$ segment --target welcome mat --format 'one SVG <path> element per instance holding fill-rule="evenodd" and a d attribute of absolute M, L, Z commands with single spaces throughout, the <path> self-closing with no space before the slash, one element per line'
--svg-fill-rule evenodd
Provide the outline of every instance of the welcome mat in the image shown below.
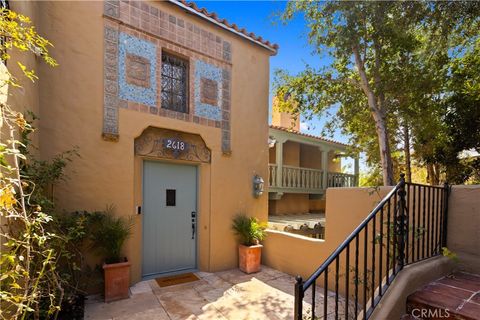
<path fill-rule="evenodd" d="M 180 284 L 191 282 L 199 280 L 199 279 L 195 274 L 191 273 L 185 273 L 187 274 L 182 274 L 173 276 L 169 276 L 158 278 L 155 279 L 159 286 L 161 287 L 165 287 Z"/>

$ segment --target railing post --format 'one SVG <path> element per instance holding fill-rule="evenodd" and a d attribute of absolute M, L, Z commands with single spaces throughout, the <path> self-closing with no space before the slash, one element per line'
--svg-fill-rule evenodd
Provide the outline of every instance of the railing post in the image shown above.
<path fill-rule="evenodd" d="M 284 141 L 280 140 L 277 140 L 276 145 L 276 162 L 277 166 L 276 177 L 276 186 L 279 187 L 284 187 L 283 182 L 283 145 Z"/>
<path fill-rule="evenodd" d="M 400 174 L 400 179 L 398 193 L 399 198 L 397 206 L 398 210 L 397 215 L 397 221 L 395 221 L 395 233 L 397 238 L 398 248 L 397 264 L 398 264 L 400 269 L 402 269 L 405 263 L 406 252 L 405 241 L 406 236 L 408 236 L 408 230 L 406 230 L 406 219 L 409 219 L 406 215 L 406 202 L 405 173 Z"/>
<path fill-rule="evenodd" d="M 296 278 L 295 289 L 295 295 L 294 316 L 294 320 L 302 320 L 302 316 L 303 312 L 302 308 L 303 306 L 303 300 L 304 296 L 303 287 L 303 280 L 301 276 L 297 276 Z"/>
<path fill-rule="evenodd" d="M 359 155 L 357 155 L 354 160 L 354 182 L 352 186 L 353 187 L 358 187 L 359 185 Z"/>
<path fill-rule="evenodd" d="M 444 199 L 443 218 L 443 222 L 442 243 L 442 248 L 447 246 L 447 233 L 448 213 L 448 205 L 449 201 L 448 200 L 450 192 L 450 186 L 447 181 L 444 184 L 444 191 L 443 189 L 444 195 Z"/>
<path fill-rule="evenodd" d="M 322 152 L 322 160 L 321 158 L 322 164 L 323 173 L 324 175 L 322 181 L 322 189 L 326 189 L 329 187 L 328 184 L 328 174 L 329 162 L 328 164 L 329 158 L 329 149 L 322 148 L 320 149 Z"/>

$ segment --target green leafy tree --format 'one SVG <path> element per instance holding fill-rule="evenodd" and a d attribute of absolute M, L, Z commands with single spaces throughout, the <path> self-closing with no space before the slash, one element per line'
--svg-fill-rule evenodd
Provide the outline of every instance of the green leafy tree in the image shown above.
<path fill-rule="evenodd" d="M 448 90 L 443 102 L 444 112 L 444 142 L 436 147 L 433 157 L 446 168 L 446 176 L 447 180 L 453 183 L 462 183 L 466 182 L 470 179 L 472 183 L 476 182 L 480 182 L 480 157 L 473 154 L 475 152 L 480 153 L 480 75 L 478 71 L 480 68 L 480 40 L 478 37 L 471 47 L 466 49 L 462 55 L 451 62 L 451 72 L 446 86 Z M 461 156 L 463 151 L 470 151 L 470 155 L 468 152 Z"/>
<path fill-rule="evenodd" d="M 445 80 L 450 71 L 450 61 L 457 50 L 461 53 L 465 41 L 476 35 L 474 26 L 479 16 L 478 3 L 461 2 L 395 1 L 390 2 L 290 1 L 282 17 L 286 22 L 298 13 L 303 14 L 309 30 L 308 39 L 317 55 L 329 54 L 334 61 L 328 66 L 318 69 L 307 66 L 304 71 L 296 75 L 291 75 L 283 71 L 277 71 L 275 85 L 276 93 L 280 98 L 280 108 L 295 114 L 303 114 L 308 119 L 337 108 L 336 116 L 327 124 L 327 128 L 337 127 L 352 137 L 352 143 L 367 154 L 367 162 L 375 171 L 382 172 L 383 185 L 392 185 L 399 170 L 408 172 L 407 179 L 411 180 L 412 149 L 416 164 L 424 164 L 431 169 L 431 182 L 438 181 L 438 162 L 435 157 L 435 150 L 446 141 L 441 103 L 445 93 Z"/>

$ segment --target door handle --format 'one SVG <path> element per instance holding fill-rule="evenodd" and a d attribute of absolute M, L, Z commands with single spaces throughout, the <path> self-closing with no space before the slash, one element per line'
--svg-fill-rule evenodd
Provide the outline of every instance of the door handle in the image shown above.
<path fill-rule="evenodd" d="M 196 213 L 197 212 L 193 211 L 191 213 L 192 230 L 192 239 L 195 239 L 196 225 Z"/>

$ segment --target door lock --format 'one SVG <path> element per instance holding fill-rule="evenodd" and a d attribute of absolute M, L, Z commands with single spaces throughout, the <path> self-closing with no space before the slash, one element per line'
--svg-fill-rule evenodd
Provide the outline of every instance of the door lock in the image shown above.
<path fill-rule="evenodd" d="M 196 213 L 197 212 L 193 211 L 191 213 L 192 230 L 192 239 L 195 239 L 196 223 Z"/>

